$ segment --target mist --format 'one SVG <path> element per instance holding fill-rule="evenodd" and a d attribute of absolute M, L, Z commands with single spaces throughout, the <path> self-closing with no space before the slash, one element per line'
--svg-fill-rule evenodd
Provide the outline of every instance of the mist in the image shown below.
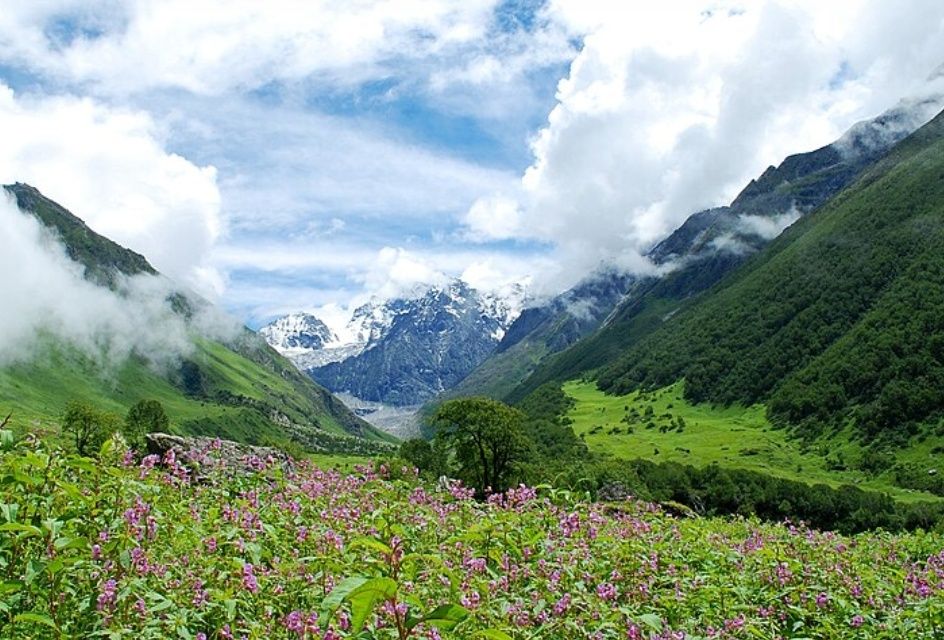
<path fill-rule="evenodd" d="M 174 312 L 168 297 L 181 290 L 163 276 L 142 275 L 121 279 L 115 292 L 84 279 L 84 268 L 69 258 L 57 237 L 32 216 L 22 212 L 8 193 L 0 201 L 0 228 L 4 229 L 6 243 L 0 253 L 0 269 L 5 275 L 0 280 L 0 366 L 30 360 L 52 343 L 65 343 L 90 357 L 105 371 L 115 368 L 134 355 L 144 358 L 156 369 L 171 366 L 194 352 L 194 335 L 219 338 L 236 335 L 239 324 L 206 304 L 189 320 Z"/>

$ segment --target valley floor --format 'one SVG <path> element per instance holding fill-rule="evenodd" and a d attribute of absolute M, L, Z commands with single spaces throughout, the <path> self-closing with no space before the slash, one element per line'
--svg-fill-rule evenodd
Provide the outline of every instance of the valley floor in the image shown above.
<path fill-rule="evenodd" d="M 724 407 L 690 404 L 684 400 L 682 382 L 650 393 L 635 392 L 625 396 L 605 395 L 593 382 L 572 381 L 564 384 L 563 391 L 576 402 L 568 414 L 576 434 L 583 439 L 592 451 L 627 459 L 641 458 L 658 462 L 675 462 L 696 466 L 712 464 L 757 471 L 792 480 L 830 485 L 853 484 L 863 489 L 884 491 L 901 501 L 941 500 L 937 495 L 895 486 L 887 475 L 871 476 L 857 469 L 839 469 L 840 462 L 854 460 L 861 456 L 861 448 L 845 434 L 831 437 L 830 441 L 807 446 L 769 423 L 764 405 Z M 932 459 L 930 443 L 923 443 L 898 456 L 901 460 Z"/>

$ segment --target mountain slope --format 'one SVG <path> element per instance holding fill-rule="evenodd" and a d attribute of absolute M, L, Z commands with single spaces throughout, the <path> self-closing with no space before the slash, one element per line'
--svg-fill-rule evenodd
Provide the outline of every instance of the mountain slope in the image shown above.
<path fill-rule="evenodd" d="M 696 402 L 767 402 L 772 418 L 801 426 L 810 433 L 821 429 L 823 424 L 842 425 L 852 417 L 864 435 L 904 438 L 920 424 L 936 420 L 944 411 L 944 248 L 944 112 L 892 150 L 852 186 L 811 215 L 800 221 L 702 300 L 678 314 L 600 373 L 599 384 L 605 390 L 621 393 L 640 386 L 660 386 L 684 378 L 686 398 Z"/>
<path fill-rule="evenodd" d="M 730 205 L 702 211 L 689 217 L 682 226 L 648 252 L 649 260 L 669 270 L 663 277 L 644 277 L 634 281 L 601 328 L 559 354 L 544 358 L 531 374 L 516 388 L 505 395 L 511 400 L 520 399 L 545 382 L 571 379 L 612 361 L 748 260 L 784 229 L 840 192 L 877 161 L 894 145 L 936 113 L 941 101 L 939 96 L 920 101 L 906 102 L 874 119 L 856 125 L 834 143 L 811 152 L 789 156 L 778 167 L 769 167 L 757 180 L 752 180 Z"/>
<path fill-rule="evenodd" d="M 224 342 L 196 338 L 193 350 L 170 365 L 151 363 L 138 355 L 102 371 L 102 362 L 48 335 L 32 360 L 0 369 L 0 402 L 14 410 L 15 417 L 22 425 L 34 420 L 55 421 L 69 399 L 83 399 L 121 413 L 139 399 L 155 397 L 164 403 L 174 426 L 182 432 L 223 435 L 255 443 L 265 438 L 297 441 L 318 449 L 370 450 L 374 446 L 367 440 L 382 441 L 387 438 L 348 411 L 342 403 L 298 371 L 251 331 L 243 330 Z M 143 274 L 160 276 L 144 258 L 93 232 L 79 219 L 29 185 L 18 184 L 5 187 L 23 211 L 33 214 L 64 243 L 68 256 L 83 266 L 87 280 L 115 290 L 122 279 Z M 172 293 L 166 302 L 182 317 L 188 317 L 209 304 L 190 293 Z"/>
<path fill-rule="evenodd" d="M 602 269 L 571 289 L 540 306 L 525 308 L 511 325 L 494 351 L 455 386 L 443 394 L 442 398 L 479 395 L 501 398 L 530 375 L 546 357 L 561 351 L 598 328 L 625 295 L 636 278 L 613 269 Z"/>
<path fill-rule="evenodd" d="M 416 299 L 390 301 L 382 306 L 390 312 L 383 314 L 387 319 L 379 331 L 373 334 L 358 353 L 341 361 L 307 369 L 311 377 L 332 391 L 349 393 L 360 399 L 402 406 L 418 404 L 455 385 L 494 350 L 514 314 L 504 302 L 481 294 L 457 279 L 444 287 L 434 287 Z"/>

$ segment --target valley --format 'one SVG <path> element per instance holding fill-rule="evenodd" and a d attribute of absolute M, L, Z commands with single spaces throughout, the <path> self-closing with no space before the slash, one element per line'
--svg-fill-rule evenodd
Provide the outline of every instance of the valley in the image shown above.
<path fill-rule="evenodd" d="M 944 624 L 944 3 L 926 0 L 631 3 L 562 0 L 238 2 L 54 0 L 5 3 L 0 24 L 0 640 L 942 640 Z"/>
<path fill-rule="evenodd" d="M 833 433 L 827 438 L 807 443 L 791 437 L 787 430 L 775 428 L 766 418 L 766 407 L 760 404 L 749 407 L 690 404 L 684 397 L 683 383 L 644 393 L 636 392 L 623 396 L 606 395 L 589 382 L 573 381 L 563 385 L 563 392 L 576 402 L 566 415 L 576 433 L 594 452 L 628 460 L 641 458 L 655 462 L 672 462 L 699 467 L 715 464 L 727 468 L 740 468 L 810 484 L 823 483 L 834 487 L 850 484 L 866 490 L 885 492 L 902 501 L 932 501 L 944 499 L 931 493 L 903 488 L 896 485 L 889 473 L 876 476 L 854 467 L 866 450 L 855 442 L 852 432 Z M 904 463 L 923 462 L 925 467 L 937 464 L 938 455 L 930 453 L 936 438 L 898 454 L 897 459 Z"/>

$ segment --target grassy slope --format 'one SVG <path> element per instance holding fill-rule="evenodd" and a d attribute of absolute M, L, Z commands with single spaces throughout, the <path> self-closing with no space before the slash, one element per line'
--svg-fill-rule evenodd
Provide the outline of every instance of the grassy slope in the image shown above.
<path fill-rule="evenodd" d="M 52 344 L 34 361 L 0 370 L 0 411 L 13 411 L 15 423 L 25 426 L 37 422 L 54 422 L 70 399 L 82 399 L 107 410 L 122 414 L 137 400 L 151 398 L 161 401 L 180 433 L 215 435 L 249 443 L 267 439 L 287 439 L 291 430 L 296 440 L 323 448 L 333 442 L 347 445 L 350 434 L 380 443 L 395 440 L 354 415 L 339 400 L 299 371 L 249 331 L 226 344 L 205 340 L 196 340 L 196 353 L 190 358 L 201 383 L 200 393 L 184 394 L 179 371 L 156 371 L 143 362 L 135 359 L 103 371 L 96 363 L 65 346 Z M 122 276 L 157 273 L 145 258 L 92 231 L 78 218 L 28 185 L 18 184 L 4 188 L 17 197 L 20 208 L 30 212 L 61 239 L 69 256 L 84 266 L 88 280 L 114 290 Z M 178 293 L 172 303 L 183 316 L 208 303 L 191 294 Z M 269 419 L 275 411 L 301 428 L 291 429 Z"/>
<path fill-rule="evenodd" d="M 859 448 L 847 434 L 834 435 L 828 443 L 815 443 L 807 448 L 769 424 L 764 405 L 719 407 L 705 404 L 693 405 L 684 400 L 682 382 L 648 393 L 634 392 L 624 396 L 605 395 L 590 381 L 570 381 L 563 386 L 563 391 L 577 402 L 568 413 L 576 433 L 583 438 L 591 450 L 628 459 L 642 458 L 658 462 L 670 461 L 699 466 L 715 463 L 728 467 L 744 468 L 794 480 L 832 485 L 855 484 L 861 488 L 885 491 L 901 500 L 939 500 L 935 495 L 894 487 L 886 477 L 871 478 L 859 471 L 837 471 L 827 468 L 826 455 L 854 459 L 859 453 Z M 901 461 L 929 460 L 934 443 L 928 440 L 920 446 L 898 454 Z M 641 417 L 651 405 L 655 427 L 648 430 L 645 426 L 650 419 L 643 417 L 631 424 L 621 421 L 634 408 Z M 671 429 L 663 433 L 659 427 L 675 421 L 680 416 L 686 424 L 681 432 Z"/>
<path fill-rule="evenodd" d="M 21 427 L 51 426 L 56 423 L 67 402 L 78 398 L 102 409 L 123 415 L 131 405 L 142 399 L 156 399 L 164 405 L 175 431 L 182 434 L 211 435 L 257 444 L 265 439 L 285 439 L 287 434 L 255 406 L 223 403 L 206 398 L 189 397 L 169 381 L 169 374 L 152 369 L 140 360 L 133 359 L 111 369 L 103 369 L 95 362 L 76 351 L 48 348 L 30 363 L 19 364 L 0 370 L 0 411 L 13 413 L 12 424 Z M 276 404 L 280 410 L 299 422 L 319 409 L 310 400 L 297 394 L 290 382 L 215 342 L 201 341 L 192 358 L 209 377 L 209 383 L 214 392 L 225 392 L 263 403 Z M 316 426 L 334 436 L 346 436 L 347 432 L 330 414 L 322 414 Z"/>

